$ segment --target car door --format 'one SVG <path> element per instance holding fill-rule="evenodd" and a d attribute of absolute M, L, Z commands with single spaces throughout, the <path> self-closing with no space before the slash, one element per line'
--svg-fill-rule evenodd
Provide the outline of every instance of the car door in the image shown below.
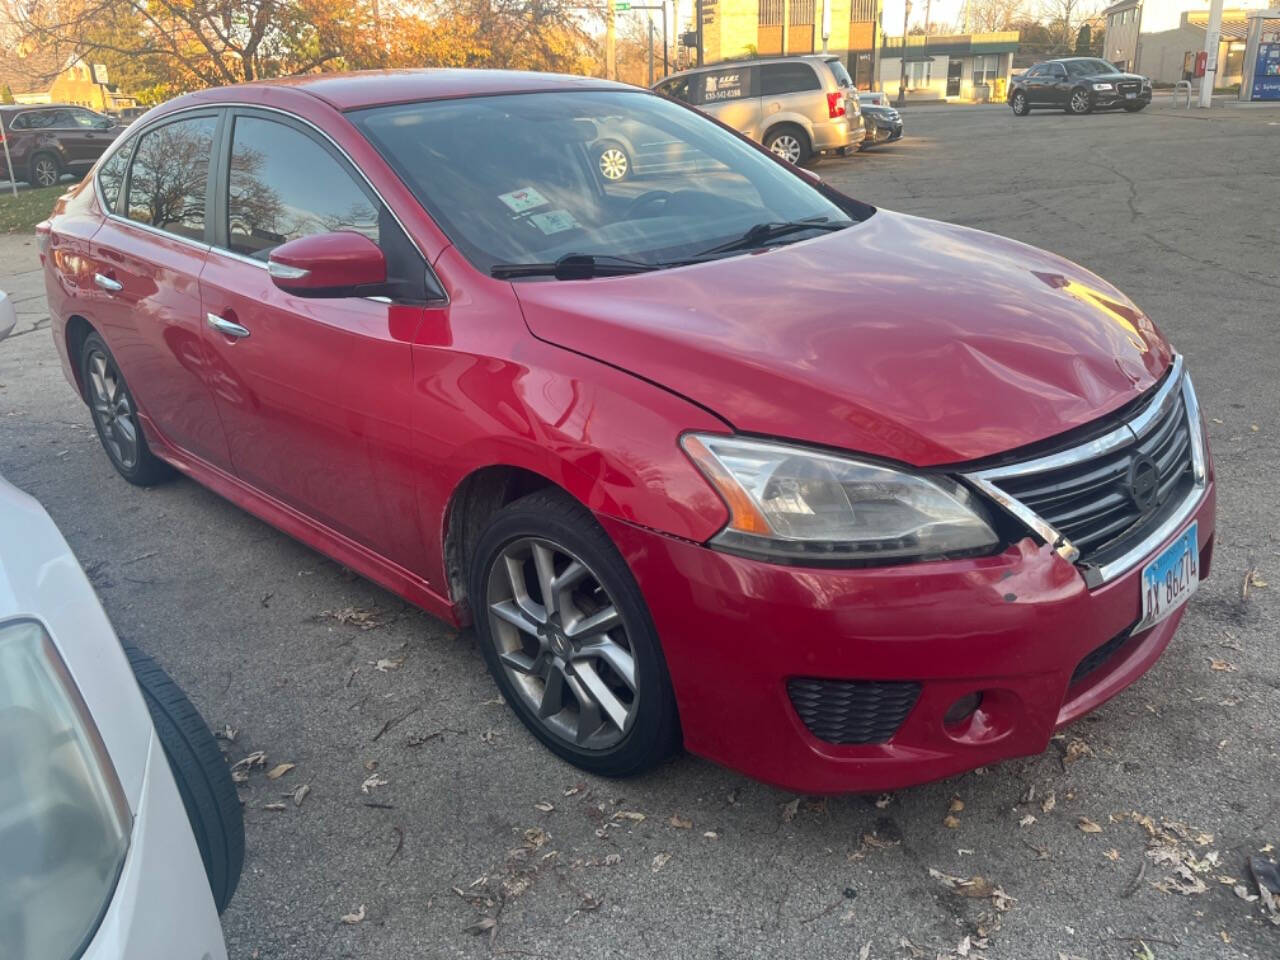
<path fill-rule="evenodd" d="M 761 135 L 761 105 L 757 82 L 757 70 L 753 67 L 735 65 L 722 69 L 709 70 L 694 76 L 693 93 L 701 110 L 750 138 L 759 140 Z"/>
<path fill-rule="evenodd" d="M 1049 63 L 1046 68 L 1049 77 L 1045 86 L 1046 96 L 1045 102 L 1051 105 L 1065 107 L 1068 101 L 1070 92 L 1070 82 L 1066 68 L 1061 63 Z"/>
<path fill-rule="evenodd" d="M 221 377 L 214 391 L 236 475 L 257 490 L 409 570 L 421 569 L 424 555 L 417 524 L 411 436 L 411 339 L 424 313 L 422 302 L 394 303 L 362 297 L 305 300 L 276 288 L 267 270 L 270 251 L 291 239 L 338 230 L 358 231 L 376 241 L 387 256 L 389 275 L 415 278 L 420 289 L 429 268 L 363 178 L 330 141 L 301 122 L 278 113 L 240 109 L 231 117 L 220 163 L 215 244 L 199 284 L 205 335 Z"/>
<path fill-rule="evenodd" d="M 76 163 L 87 166 L 96 161 L 120 132 L 109 118 L 89 110 L 77 108 L 70 111 L 77 133 L 74 151 Z"/>
<path fill-rule="evenodd" d="M 211 198 L 211 167 L 222 110 L 209 109 L 163 119 L 130 138 L 101 166 L 97 186 L 108 215 L 90 242 L 93 276 L 89 319 L 106 339 L 135 397 L 146 427 L 178 450 L 224 469 L 229 469 L 228 449 L 209 386 L 211 357 L 204 346 L 199 281 L 208 252 L 206 214 Z"/>
<path fill-rule="evenodd" d="M 54 108 L 49 111 L 49 122 L 45 131 L 57 141 L 61 148 L 61 158 L 64 164 L 73 171 L 82 170 L 87 163 L 92 162 L 86 159 L 90 149 L 86 131 L 77 123 L 73 110 L 69 108 Z"/>
<path fill-rule="evenodd" d="M 1046 87 L 1049 81 L 1045 64 L 1039 64 L 1031 67 L 1019 78 L 1029 104 L 1044 104 L 1048 102 L 1048 94 Z"/>
<path fill-rule="evenodd" d="M 760 71 L 762 114 L 762 125 L 767 128 L 780 115 L 788 115 L 793 118 L 802 117 L 811 123 L 828 121 L 830 112 L 817 72 L 808 62 L 801 60 L 763 64 Z"/>

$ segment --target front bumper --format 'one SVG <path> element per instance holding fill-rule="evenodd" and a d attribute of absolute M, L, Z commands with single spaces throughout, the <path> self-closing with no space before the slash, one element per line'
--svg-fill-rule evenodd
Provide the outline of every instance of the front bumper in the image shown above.
<path fill-rule="evenodd" d="M 695 753 L 780 787 L 811 793 L 889 790 L 933 780 L 1005 759 L 1042 752 L 1057 729 L 1101 705 L 1144 673 L 1166 648 L 1181 618 L 1181 611 L 1143 633 L 1118 641 L 1139 618 L 1141 565 L 1091 591 L 1076 567 L 1028 537 L 995 556 L 866 569 L 822 569 L 777 565 L 734 556 L 610 519 L 600 518 L 643 586 L 675 687 L 686 748 Z M 787 691 L 791 678 L 917 682 L 920 694 L 896 732 L 884 743 L 841 746 L 818 738 L 804 725 Z M 1171 542 L 1192 520 L 1198 523 L 1201 577 L 1209 575 L 1214 533 L 1214 485 L 1210 481 L 1193 513 L 1164 542 Z M 983 704 L 968 722 L 948 728 L 942 718 L 958 699 L 982 691 Z M 1109 656 L 1087 675 L 1071 680 L 1086 657 L 1110 642 Z"/>
<path fill-rule="evenodd" d="M 1093 91 L 1094 106 L 1098 109 L 1104 109 L 1114 107 L 1121 107 L 1127 104 L 1141 103 L 1150 104 L 1152 97 L 1152 88 L 1145 88 L 1132 98 L 1127 97 L 1122 93 L 1114 91 Z"/>

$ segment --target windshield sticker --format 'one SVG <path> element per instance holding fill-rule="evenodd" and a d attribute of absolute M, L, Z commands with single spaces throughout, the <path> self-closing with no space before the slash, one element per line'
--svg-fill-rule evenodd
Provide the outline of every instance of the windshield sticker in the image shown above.
<path fill-rule="evenodd" d="M 545 205 L 549 202 L 533 187 L 527 187 L 501 195 L 497 198 L 516 214 L 541 206 Z"/>
<path fill-rule="evenodd" d="M 576 228 L 580 225 L 567 210 L 559 209 L 545 213 L 533 214 L 528 219 L 545 234 L 549 235 Z"/>

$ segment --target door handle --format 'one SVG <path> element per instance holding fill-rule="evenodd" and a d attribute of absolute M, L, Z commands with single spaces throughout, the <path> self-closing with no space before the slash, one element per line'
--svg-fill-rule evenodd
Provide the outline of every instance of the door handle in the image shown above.
<path fill-rule="evenodd" d="M 120 292 L 123 288 L 123 284 L 115 280 L 100 273 L 95 273 L 94 278 L 95 285 L 104 290 L 111 293 Z"/>
<path fill-rule="evenodd" d="M 248 328 L 212 313 L 207 313 L 206 319 L 209 326 L 227 336 L 237 339 L 241 339 L 249 336 L 250 332 Z"/>

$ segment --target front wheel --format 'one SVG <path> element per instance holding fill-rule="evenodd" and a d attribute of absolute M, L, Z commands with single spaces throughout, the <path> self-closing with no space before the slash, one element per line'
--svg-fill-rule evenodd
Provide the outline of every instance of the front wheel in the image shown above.
<path fill-rule="evenodd" d="M 632 166 L 630 158 L 625 149 L 619 144 L 612 142 L 606 142 L 597 150 L 597 164 L 600 175 L 605 180 L 611 182 L 621 182 L 627 179 L 632 173 Z"/>
<path fill-rule="evenodd" d="M 1021 90 L 1014 93 L 1010 103 L 1012 110 L 1015 116 L 1025 116 L 1030 112 L 1030 108 L 1028 100 L 1025 94 Z"/>
<path fill-rule="evenodd" d="M 208 726 L 182 690 L 154 660 L 129 643 L 123 642 L 123 647 L 144 698 L 188 817 L 205 869 L 217 910 L 223 913 L 238 884 L 244 860 L 244 829 L 241 805 L 226 762 Z"/>
<path fill-rule="evenodd" d="M 788 126 L 783 126 L 769 132 L 763 142 L 763 146 L 775 155 L 792 164 L 801 165 L 809 159 L 811 153 L 807 138 L 801 130 Z"/>
<path fill-rule="evenodd" d="M 1088 114 L 1092 109 L 1092 104 L 1088 91 L 1082 88 L 1076 88 L 1070 95 L 1068 106 L 1069 112 L 1076 115 L 1081 115 Z"/>
<path fill-rule="evenodd" d="M 560 757 L 591 773 L 615 778 L 640 773 L 660 763 L 679 743 L 679 729 L 674 695 L 655 628 L 638 585 L 610 538 L 581 504 L 559 491 L 538 491 L 507 506 L 494 517 L 473 554 L 469 579 L 475 626 L 483 656 L 505 699 L 531 733 Z"/>

